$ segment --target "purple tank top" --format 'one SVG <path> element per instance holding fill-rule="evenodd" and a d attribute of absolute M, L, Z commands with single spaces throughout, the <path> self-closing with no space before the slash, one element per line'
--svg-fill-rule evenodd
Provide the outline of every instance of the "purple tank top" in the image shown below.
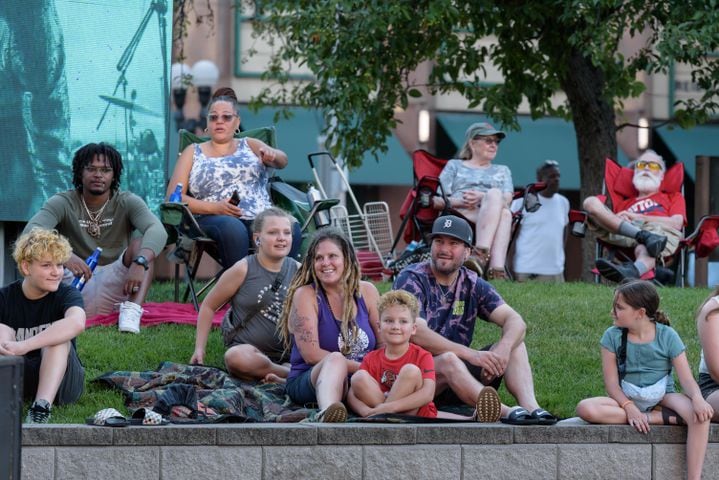
<path fill-rule="evenodd" d="M 330 352 L 340 351 L 344 343 L 341 337 L 339 323 L 334 317 L 324 293 L 315 287 L 318 306 L 318 332 L 320 348 Z M 364 299 L 360 297 L 357 301 L 358 314 L 355 320 L 358 327 L 358 338 L 351 338 L 350 343 L 352 344 L 350 353 L 344 356 L 348 359 L 360 362 L 368 352 L 375 349 L 376 341 L 374 332 L 369 323 L 369 314 Z M 307 364 L 302 357 L 292 336 L 290 358 L 291 370 L 287 378 L 292 378 L 311 368 L 314 365 Z"/>

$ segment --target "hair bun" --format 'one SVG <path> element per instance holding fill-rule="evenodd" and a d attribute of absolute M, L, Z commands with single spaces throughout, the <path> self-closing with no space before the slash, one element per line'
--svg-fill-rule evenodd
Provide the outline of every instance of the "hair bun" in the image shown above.
<path fill-rule="evenodd" d="M 229 87 L 221 87 L 223 88 L 218 88 L 214 93 L 212 97 L 212 99 L 214 99 L 222 97 L 227 97 L 237 102 L 237 98 L 235 93 L 233 89 Z"/>

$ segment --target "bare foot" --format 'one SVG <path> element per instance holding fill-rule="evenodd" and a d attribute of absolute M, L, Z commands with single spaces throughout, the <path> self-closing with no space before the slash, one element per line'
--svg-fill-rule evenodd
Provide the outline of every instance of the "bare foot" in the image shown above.
<path fill-rule="evenodd" d="M 277 375 L 273 373 L 269 373 L 264 377 L 263 382 L 266 383 L 286 383 L 286 379 Z"/>

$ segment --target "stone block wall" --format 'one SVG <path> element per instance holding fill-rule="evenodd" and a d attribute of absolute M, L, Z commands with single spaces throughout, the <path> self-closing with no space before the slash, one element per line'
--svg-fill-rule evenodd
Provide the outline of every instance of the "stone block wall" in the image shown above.
<path fill-rule="evenodd" d="M 461 480 L 482 479 L 649 479 L 656 480 L 684 478 L 686 428 L 655 425 L 646 437 L 627 426 L 578 425 L 545 427 L 534 426 L 518 427 L 499 424 L 372 424 L 349 423 L 340 425 L 296 424 L 171 425 L 158 427 L 94 427 L 82 425 L 23 426 L 22 479 L 144 479 L 219 479 L 240 478 L 248 480 L 353 479 Z M 702 478 L 719 480 L 719 426 L 713 425 Z"/>

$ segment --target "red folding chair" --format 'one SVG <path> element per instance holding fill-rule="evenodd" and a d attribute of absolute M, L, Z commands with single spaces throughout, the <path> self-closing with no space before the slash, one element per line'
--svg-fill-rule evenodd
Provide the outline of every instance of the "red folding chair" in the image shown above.
<path fill-rule="evenodd" d="M 401 238 L 408 244 L 419 244 L 418 248 L 404 254 L 392 264 L 391 270 L 395 273 L 408 264 L 420 261 L 429 257 L 429 245 L 428 236 L 431 231 L 434 220 L 441 215 L 450 214 L 456 215 L 466 219 L 462 214 L 453 209 L 446 207 L 440 210 L 433 208 L 433 198 L 440 195 L 444 201 L 444 205 L 448 205 L 447 197 L 439 180 L 439 176 L 448 160 L 439 158 L 422 149 L 413 152 L 412 157 L 414 181 L 414 186 L 407 194 L 400 211 L 401 223 L 389 254 L 395 259 L 395 250 Z M 526 206 L 528 211 L 535 211 L 541 206 L 536 198 L 536 193 L 546 188 L 545 184 L 538 182 L 514 192 L 513 199 L 523 198 L 523 202 L 519 209 L 513 213 L 512 232 L 512 239 L 514 239 L 517 226 L 522 219 L 523 211 L 522 207 Z M 468 220 L 472 228 L 475 232 L 474 223 Z"/>
<path fill-rule="evenodd" d="M 708 256 L 719 244 L 719 236 L 716 231 L 719 224 L 719 216 L 707 216 L 702 219 L 694 232 L 683 239 L 674 254 L 663 259 L 664 264 L 672 267 L 675 281 L 650 276 L 646 279 L 652 279 L 656 282 L 663 285 L 674 283 L 684 287 L 685 277 L 686 255 L 689 250 L 694 248 L 697 256 Z M 611 200 L 613 212 L 618 213 L 615 206 L 630 198 L 636 197 L 637 193 L 632 182 L 634 171 L 629 168 L 621 166 L 612 159 L 607 158 L 605 162 L 604 183 L 604 190 L 606 194 L 598 197 L 606 200 L 607 196 Z M 666 193 L 683 193 L 684 167 L 683 163 L 678 163 L 667 169 L 659 190 Z M 626 260 L 633 260 L 633 249 L 625 249 L 597 240 L 597 258 L 607 254 L 616 255 Z M 578 210 L 571 210 L 569 214 L 569 221 L 572 226 L 571 231 L 574 236 L 583 236 L 587 216 L 586 212 Z M 598 273 L 594 269 L 595 281 L 599 282 L 600 278 Z"/>
<path fill-rule="evenodd" d="M 444 195 L 439 179 L 439 175 L 446 164 L 447 160 L 436 157 L 424 150 L 417 150 L 412 153 L 413 173 L 413 187 L 408 193 L 402 205 L 400 212 L 401 223 L 398 232 L 391 249 L 393 253 L 401 237 L 407 243 L 424 240 L 426 235 L 431 231 L 432 224 L 441 212 L 432 207 L 432 198 L 437 194 Z"/>

